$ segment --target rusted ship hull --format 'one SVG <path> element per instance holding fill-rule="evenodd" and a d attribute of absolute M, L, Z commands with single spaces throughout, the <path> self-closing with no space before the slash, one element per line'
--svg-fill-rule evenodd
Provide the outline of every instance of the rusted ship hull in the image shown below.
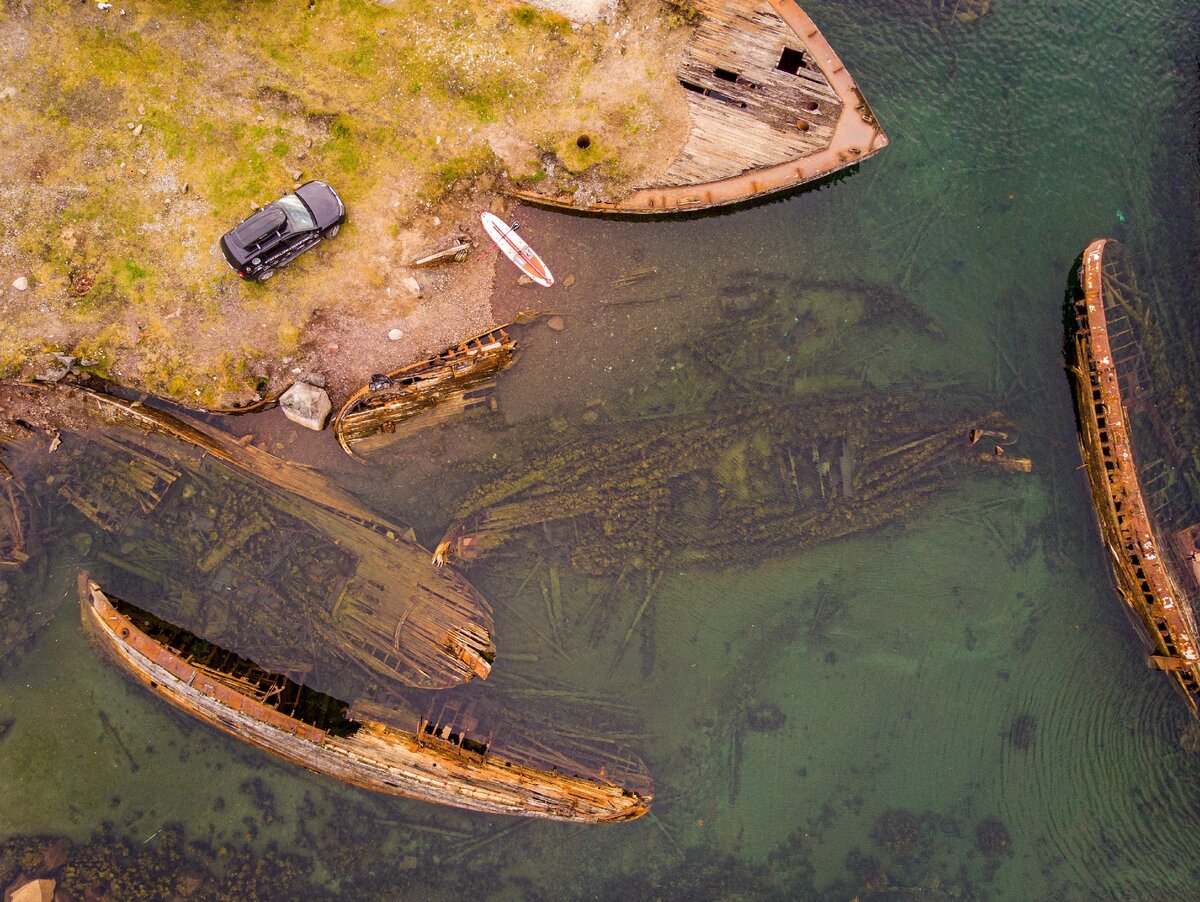
<path fill-rule="evenodd" d="M 495 752 L 482 743 L 455 742 L 420 719 L 411 731 L 371 720 L 339 719 L 344 729 L 332 730 L 292 717 L 242 688 L 257 685 L 263 674 L 244 661 L 239 661 L 240 673 L 230 676 L 186 660 L 179 653 L 140 629 L 133 617 L 119 609 L 84 572 L 77 579 L 83 624 L 101 647 L 124 671 L 168 703 L 241 740 L 309 770 L 365 789 L 489 813 L 517 815 L 567 821 L 600 822 L 630 820 L 647 812 L 651 797 L 648 782 L 640 792 L 606 779 L 602 773 L 594 776 L 537 769 Z M 185 642 L 195 638 L 184 633 Z"/>
<path fill-rule="evenodd" d="M 155 597 L 171 598 L 171 619 L 288 671 L 309 672 L 315 667 L 334 674 L 348 659 L 374 677 L 424 688 L 447 688 L 488 674 L 495 655 L 490 606 L 460 574 L 442 574 L 428 564 L 428 552 L 393 525 L 313 471 L 285 462 L 217 431 L 138 404 L 73 385 L 41 386 L 0 383 L 0 457 L 25 480 L 41 505 L 80 514 L 94 526 L 94 556 L 116 569 L 125 592 L 141 597 L 137 582 L 155 586 Z"/>
<path fill-rule="evenodd" d="M 388 373 L 378 386 L 374 384 L 362 388 L 352 396 L 334 418 L 333 429 L 341 448 L 352 456 L 367 455 L 421 429 L 437 424 L 484 401 L 498 374 L 515 360 L 516 344 L 503 326 L 499 326 L 429 358 Z"/>
<path fill-rule="evenodd" d="M 658 184 L 639 188 L 621 198 L 597 199 L 590 192 L 554 193 L 514 187 L 509 193 L 528 202 L 589 212 L 629 214 L 660 214 L 701 210 L 750 200 L 822 179 L 878 153 L 889 141 L 853 78 L 811 18 L 791 0 L 700 0 L 687 4 L 701 19 L 676 75 L 690 105 L 691 129 L 688 138 Z"/>
<path fill-rule="evenodd" d="M 1108 551 L 1117 589 L 1152 648 L 1148 664 L 1166 672 L 1183 694 L 1193 715 L 1197 717 L 1200 694 L 1200 653 L 1193 601 L 1179 563 L 1168 543 L 1160 541 L 1139 479 L 1129 415 L 1122 393 L 1121 376 L 1110 340 L 1104 283 L 1105 249 L 1115 243 L 1102 239 L 1092 242 L 1083 254 L 1079 289 L 1074 306 L 1075 326 L 1072 342 L 1074 357 L 1071 373 L 1078 419 L 1080 445 L 1102 537 Z"/>

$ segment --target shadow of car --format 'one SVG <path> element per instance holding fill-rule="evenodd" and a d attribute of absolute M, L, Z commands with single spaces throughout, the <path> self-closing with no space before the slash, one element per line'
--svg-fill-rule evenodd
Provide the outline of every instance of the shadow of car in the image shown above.
<path fill-rule="evenodd" d="M 228 264 L 243 279 L 262 282 L 270 278 L 275 272 L 321 241 L 335 236 L 346 219 L 345 205 L 335 191 L 323 181 L 313 180 L 264 207 L 226 233 L 220 240 L 221 251 Z"/>

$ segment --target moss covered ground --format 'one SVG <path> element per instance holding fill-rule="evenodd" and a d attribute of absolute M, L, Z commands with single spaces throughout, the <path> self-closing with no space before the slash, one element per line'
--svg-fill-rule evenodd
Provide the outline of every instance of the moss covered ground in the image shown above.
<path fill-rule="evenodd" d="M 622 10 L 614 21 L 581 27 L 529 5 L 401 1 L 304 0 L 259 5 L 210 0 L 154 0 L 103 10 L 94 3 L 41 4 L 0 1 L 0 54 L 13 61 L 0 109 L 0 317 L 0 377 L 31 376 L 57 351 L 81 357 L 97 373 L 198 405 L 221 404 L 276 382 L 311 343 L 315 326 L 335 312 L 342 331 L 351 331 L 361 311 L 416 304 L 390 288 L 407 274 L 401 265 L 441 221 L 465 220 L 466 207 L 487 205 L 489 192 L 508 181 L 545 181 L 548 168 L 575 179 L 582 170 L 616 193 L 665 162 L 655 136 L 670 144 L 679 113 L 670 59 L 687 29 L 657 2 Z M 269 284 L 244 284 L 226 267 L 216 247 L 220 235 L 261 205 L 313 177 L 332 183 L 347 203 L 350 223 L 337 240 L 305 256 Z M 29 279 L 26 292 L 9 286 L 20 275 Z M 577 136 L 589 134 L 587 151 L 577 147 Z"/>

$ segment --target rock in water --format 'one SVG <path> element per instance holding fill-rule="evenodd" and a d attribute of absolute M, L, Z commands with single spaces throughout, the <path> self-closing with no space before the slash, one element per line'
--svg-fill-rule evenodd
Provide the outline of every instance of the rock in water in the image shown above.
<path fill-rule="evenodd" d="M 546 324 L 552 331 L 563 331 L 565 327 L 565 320 L 560 316 L 555 315 L 548 318 Z"/>
<path fill-rule="evenodd" d="M 322 431 L 333 406 L 325 390 L 303 382 L 296 382 L 280 398 L 280 407 L 289 420 L 307 428 L 317 431 Z"/>

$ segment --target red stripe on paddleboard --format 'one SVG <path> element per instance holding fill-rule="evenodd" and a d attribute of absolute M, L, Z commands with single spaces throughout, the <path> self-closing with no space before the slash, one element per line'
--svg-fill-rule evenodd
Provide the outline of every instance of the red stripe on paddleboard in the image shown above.
<path fill-rule="evenodd" d="M 515 230 L 510 228 L 505 231 L 502 223 L 497 229 L 504 242 L 513 249 L 522 262 L 510 258 L 518 267 L 524 270 L 523 263 L 531 269 L 534 274 L 547 281 L 553 282 L 553 278 L 548 269 L 537 253 L 525 242 L 523 247 L 512 240 L 511 236 Z"/>

